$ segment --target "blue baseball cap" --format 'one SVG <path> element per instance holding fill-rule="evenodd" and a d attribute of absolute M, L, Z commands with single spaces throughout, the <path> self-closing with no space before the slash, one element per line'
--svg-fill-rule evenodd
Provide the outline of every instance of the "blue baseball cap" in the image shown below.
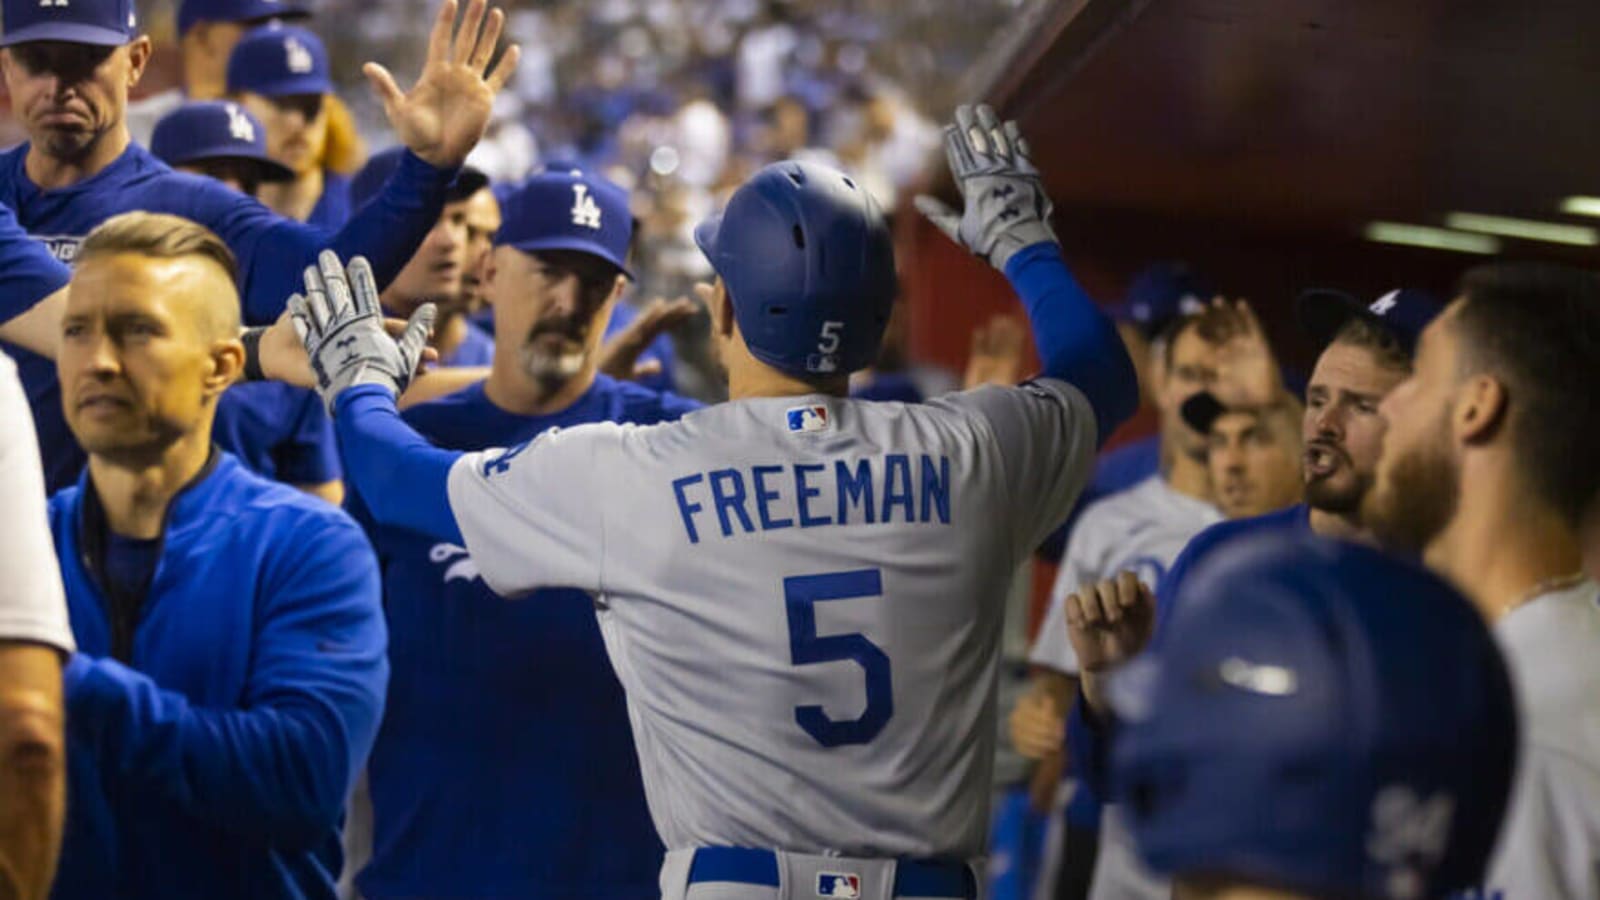
<path fill-rule="evenodd" d="M 350 203 L 353 210 L 362 207 L 378 194 L 397 168 L 406 150 L 405 146 L 394 146 L 373 154 L 351 180 L 350 189 Z M 445 202 L 451 203 L 466 199 L 489 184 L 489 178 L 479 170 L 470 166 L 463 166 L 455 179 L 446 191 Z"/>
<path fill-rule="evenodd" d="M 155 126 L 150 145 L 151 152 L 169 165 L 176 166 L 220 159 L 248 160 L 257 163 L 263 181 L 284 181 L 294 178 L 294 171 L 269 157 L 265 147 L 265 130 L 262 124 L 239 104 L 228 101 L 189 101 L 161 118 Z"/>
<path fill-rule="evenodd" d="M 1157 337 L 1173 320 L 1199 312 L 1215 293 L 1210 286 L 1185 263 L 1176 261 L 1155 263 L 1134 275 L 1122 302 L 1107 310 L 1114 320 L 1133 324 L 1148 338 Z"/>
<path fill-rule="evenodd" d="M 271 19 L 299 19 L 312 15 L 309 6 L 299 0 L 183 0 L 177 12 L 177 27 L 180 35 L 184 34 L 198 23 L 210 21 L 225 22 L 247 22 Z"/>
<path fill-rule="evenodd" d="M 1445 304 L 1430 292 L 1412 288 L 1400 288 L 1387 292 L 1368 304 L 1343 291 L 1319 288 L 1303 292 L 1297 299 L 1297 310 L 1302 327 L 1315 342 L 1319 350 L 1326 348 L 1352 318 L 1363 318 L 1388 330 L 1394 335 L 1408 354 L 1413 354 L 1419 334 L 1444 308 Z"/>
<path fill-rule="evenodd" d="M 548 171 L 532 175 L 502 200 L 502 225 L 494 240 L 496 246 L 511 246 L 521 251 L 566 250 L 585 252 L 605 259 L 631 278 L 626 262 L 633 229 L 628 193 L 621 187 L 603 178 L 575 169 L 560 171 Z"/>
<path fill-rule="evenodd" d="M 137 19 L 134 0 L 72 0 L 68 2 L 48 3 L 37 0 L 3 0 L 0 4 L 4 29 L 0 36 L 0 47 L 36 41 L 54 41 L 112 47 L 124 45 L 134 39 L 137 33 Z"/>
<path fill-rule="evenodd" d="M 269 97 L 331 93 L 333 88 L 327 51 L 323 43 L 312 31 L 296 26 L 272 24 L 249 31 L 234 48 L 227 64 L 226 85 L 228 93 L 251 92 Z"/>
<path fill-rule="evenodd" d="M 1459 592 L 1426 569 L 1371 548 L 1294 531 L 1237 538 L 1205 557 L 1179 587 L 1168 620 L 1147 652 L 1112 675 L 1107 694 L 1124 725 L 1111 748 L 1111 776 L 1140 853 L 1157 872 L 1218 874 L 1324 896 L 1404 898 L 1437 897 L 1480 884 L 1507 806 L 1517 753 L 1517 717 L 1507 668 L 1481 615 Z"/>

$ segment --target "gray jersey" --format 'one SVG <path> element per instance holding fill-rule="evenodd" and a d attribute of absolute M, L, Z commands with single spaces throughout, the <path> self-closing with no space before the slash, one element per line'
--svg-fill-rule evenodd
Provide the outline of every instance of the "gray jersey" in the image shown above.
<path fill-rule="evenodd" d="M 0 640 L 17 640 L 44 643 L 70 653 L 76 648 L 46 512 L 46 492 L 30 409 L 13 360 L 0 352 L 0 420 L 9 426 L 0 436 L 0 497 L 5 497 L 6 515 L 0 519 Z"/>
<path fill-rule="evenodd" d="M 1494 627 L 1517 692 L 1521 729 L 1521 753 L 1511 801 L 1481 896 L 1557 900 L 1600 897 L 1600 587 L 1589 579 L 1542 595 L 1508 612 Z"/>
<path fill-rule="evenodd" d="M 1161 475 L 1152 475 L 1139 483 L 1087 505 L 1072 528 L 1045 616 L 1028 659 L 1031 663 L 1076 676 L 1079 664 L 1068 637 L 1065 610 L 1065 598 L 1081 589 L 1132 570 L 1152 591 L 1193 536 L 1223 518 L 1219 511 L 1209 503 L 1177 491 Z"/>
<path fill-rule="evenodd" d="M 501 595 L 516 596 L 542 586 L 572 586 L 594 593 L 607 650 L 625 690 L 652 816 L 668 849 L 726 845 L 863 856 L 978 857 L 984 852 L 995 732 L 995 691 L 1003 598 L 1017 565 L 1065 515 L 1087 478 L 1095 449 L 1095 425 L 1086 398 L 1066 383 L 1045 380 L 1018 388 L 986 387 L 916 406 L 815 396 L 740 400 L 698 411 L 675 423 L 646 427 L 602 423 L 549 432 L 523 447 L 465 455 L 450 472 L 449 502 L 484 580 Z"/>

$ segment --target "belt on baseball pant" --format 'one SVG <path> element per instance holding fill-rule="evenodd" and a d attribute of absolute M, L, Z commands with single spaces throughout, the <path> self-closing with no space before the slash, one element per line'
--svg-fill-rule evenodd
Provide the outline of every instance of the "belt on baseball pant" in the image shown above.
<path fill-rule="evenodd" d="M 688 883 L 729 882 L 774 887 L 780 887 L 778 856 L 769 849 L 734 847 L 703 847 L 696 850 L 689 872 Z M 930 860 L 902 859 L 896 861 L 894 880 L 894 895 L 907 897 L 948 898 L 955 900 L 974 900 L 977 895 L 976 881 L 970 866 L 962 862 Z"/>

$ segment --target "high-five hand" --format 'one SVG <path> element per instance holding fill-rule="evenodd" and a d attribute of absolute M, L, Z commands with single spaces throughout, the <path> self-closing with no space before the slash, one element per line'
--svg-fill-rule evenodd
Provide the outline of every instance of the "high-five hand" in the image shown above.
<path fill-rule="evenodd" d="M 1220 297 L 1213 300 L 1213 307 L 1222 313 L 1228 324 L 1227 334 L 1219 349 L 1217 382 L 1213 392 L 1224 405 L 1230 407 L 1259 408 L 1273 405 L 1286 397 L 1278 363 L 1263 328 L 1248 302 L 1241 300 L 1230 302 Z"/>
<path fill-rule="evenodd" d="M 319 255 L 319 265 L 305 268 L 306 295 L 292 294 L 287 305 L 317 380 L 317 389 L 330 413 L 340 392 L 359 384 L 381 384 L 397 396 L 402 393 L 420 364 L 435 315 L 434 304 L 424 304 L 415 311 L 398 341 L 387 334 L 371 269 L 363 257 L 355 257 L 346 269 L 331 250 Z"/>
<path fill-rule="evenodd" d="M 403 143 L 425 161 L 439 168 L 459 167 L 486 131 L 494 98 L 513 74 L 521 51 L 515 43 L 506 48 L 491 72 L 488 68 L 505 23 L 505 12 L 495 7 L 485 18 L 486 0 L 470 0 L 459 28 L 453 28 L 458 8 L 458 0 L 445 0 L 436 18 L 429 39 L 426 62 L 418 80 L 408 92 L 402 92 L 385 66 L 370 61 L 362 68 L 384 106 L 389 122 Z"/>
<path fill-rule="evenodd" d="M 1027 144 L 1014 120 L 1002 124 L 988 105 L 957 107 L 954 123 L 944 127 L 944 143 L 951 171 L 963 197 L 964 209 L 959 215 L 932 197 L 918 195 L 914 205 L 947 234 L 1003 272 L 1012 254 L 1035 243 L 1058 241 L 1048 222 L 1052 208 L 1038 170 L 1030 160 Z"/>

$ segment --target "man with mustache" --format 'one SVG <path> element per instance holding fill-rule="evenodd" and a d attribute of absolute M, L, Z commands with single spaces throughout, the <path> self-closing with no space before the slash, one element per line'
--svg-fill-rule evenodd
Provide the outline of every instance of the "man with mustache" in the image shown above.
<path fill-rule="evenodd" d="M 373 522 L 362 497 L 354 496 L 351 506 L 366 524 L 383 564 L 393 672 L 387 711 L 367 772 L 373 813 L 372 857 L 355 881 L 367 900 L 420 896 L 629 898 L 653 894 L 663 851 L 649 816 L 621 687 L 609 666 L 590 596 L 575 590 L 542 590 L 527 602 L 509 603 L 488 588 L 463 544 Z M 488 378 L 444 398 L 409 408 L 403 419 L 437 446 L 458 452 L 524 444 L 545 432 L 596 421 L 644 425 L 676 419 L 699 404 L 598 372 L 604 326 L 630 277 L 626 265 L 632 225 L 626 192 L 599 177 L 565 171 L 535 175 L 509 195 L 485 272 L 484 288 L 492 300 L 497 348 Z M 419 296 L 392 308 L 408 314 L 427 297 Z M 446 206 L 447 220 L 463 201 Z"/>
<path fill-rule="evenodd" d="M 152 52 L 149 36 L 138 34 L 132 0 L 81 0 L 43 5 L 34 0 L 4 0 L 0 63 L 15 113 L 28 130 L 31 141 L 0 156 L 0 202 L 14 210 L 24 230 L 69 262 L 86 233 L 110 216 L 129 210 L 155 210 L 177 214 L 206 225 L 225 240 L 238 258 L 244 318 L 253 325 L 271 323 L 282 310 L 283 300 L 298 284 L 297 269 L 324 247 L 370 254 L 380 283 L 392 278 L 437 217 L 446 187 L 487 124 L 492 99 L 513 71 L 518 53 L 512 46 L 489 71 L 504 19 L 499 9 L 485 17 L 485 0 L 471 0 L 459 30 L 454 25 L 456 0 L 442 3 L 422 76 L 403 94 L 387 71 L 373 63 L 366 68 L 398 136 L 413 152 L 377 202 L 335 234 L 291 222 L 214 182 L 172 171 L 131 140 L 124 120 L 128 94 L 140 78 Z M 14 353 L 30 397 L 50 488 L 71 483 L 85 460 L 63 421 L 59 389 L 50 360 L 19 350 Z"/>
<path fill-rule="evenodd" d="M 1193 565 L 1216 547 L 1242 533 L 1283 528 L 1306 530 L 1326 537 L 1371 540 L 1361 517 L 1361 506 L 1372 485 L 1385 427 L 1377 406 L 1411 372 L 1411 359 L 1419 334 L 1443 307 L 1433 295 L 1416 289 L 1396 289 L 1365 306 L 1344 292 L 1319 289 L 1302 294 L 1297 304 L 1302 327 L 1322 349 L 1308 383 L 1302 427 L 1305 502 L 1273 513 L 1220 523 L 1200 533 L 1185 548 L 1158 587 L 1157 599 L 1165 603 Z"/>
<path fill-rule="evenodd" d="M 1600 587 L 1583 572 L 1581 529 L 1600 489 L 1600 391 L 1600 279 L 1588 271 L 1540 264 L 1497 264 L 1472 270 L 1463 277 L 1453 303 L 1421 334 L 1413 374 L 1384 398 L 1380 412 L 1387 425 L 1374 486 L 1361 507 L 1362 518 L 1385 547 L 1418 557 L 1463 589 L 1498 636 L 1517 690 L 1522 722 L 1521 761 L 1511 809 L 1480 897 L 1572 899 L 1600 897 Z"/>
<path fill-rule="evenodd" d="M 1340 291 L 1309 291 L 1297 301 L 1302 326 L 1322 348 L 1309 383 L 1303 420 L 1305 503 L 1250 518 L 1231 519 L 1206 528 L 1188 542 L 1152 594 L 1147 585 L 1135 581 L 1136 589 L 1118 589 L 1117 572 L 1077 586 L 1064 598 L 1059 640 L 1068 641 L 1067 613 L 1087 602 L 1125 610 L 1170 603 L 1190 570 L 1216 550 L 1241 536 L 1276 530 L 1307 531 L 1324 536 L 1350 538 L 1366 534 L 1358 519 L 1360 502 L 1370 488 L 1384 429 L 1376 409 L 1383 396 L 1408 374 L 1415 337 L 1441 307 L 1430 294 L 1413 290 L 1396 290 L 1365 306 Z M 1097 655 L 1095 669 L 1083 669 L 1067 732 L 1076 759 L 1084 760 L 1103 736 L 1096 715 L 1106 715 L 1101 676 L 1142 649 L 1141 645 L 1124 648 L 1126 654 Z M 1165 889 L 1144 875 L 1132 854 L 1132 845 L 1118 824 L 1118 834 L 1096 872 L 1092 896 L 1115 896 L 1140 884 L 1145 895 Z M 1255 377 L 1229 380 L 1255 386 L 1231 397 L 1237 406 L 1257 407 L 1281 388 L 1275 363 L 1263 342 L 1245 342 L 1226 355 L 1229 370 L 1255 371 Z"/>

